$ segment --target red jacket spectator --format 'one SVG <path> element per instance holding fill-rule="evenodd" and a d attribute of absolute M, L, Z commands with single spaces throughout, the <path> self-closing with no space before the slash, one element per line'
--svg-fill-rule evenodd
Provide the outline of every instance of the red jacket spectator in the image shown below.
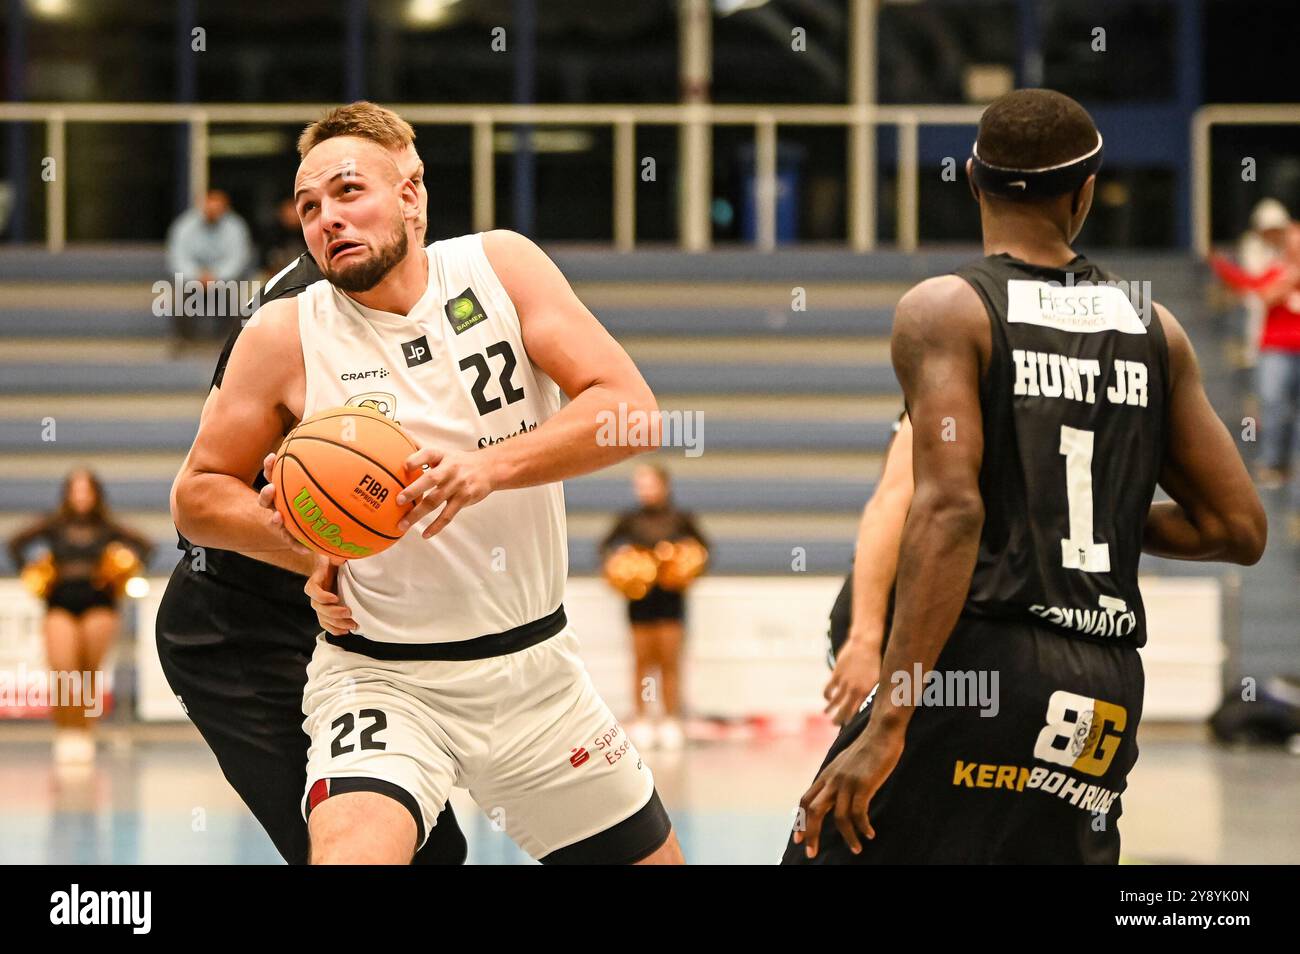
<path fill-rule="evenodd" d="M 1210 262 L 1218 277 L 1227 285 L 1235 290 L 1259 295 L 1268 307 L 1260 343 L 1261 349 L 1275 349 L 1300 352 L 1300 290 L 1297 286 L 1297 273 L 1293 266 L 1278 262 L 1256 276 L 1222 257 L 1212 256 Z"/>

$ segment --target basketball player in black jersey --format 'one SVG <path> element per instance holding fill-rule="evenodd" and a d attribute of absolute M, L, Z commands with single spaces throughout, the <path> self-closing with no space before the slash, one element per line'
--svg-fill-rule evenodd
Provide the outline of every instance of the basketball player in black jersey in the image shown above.
<path fill-rule="evenodd" d="M 302 729 L 302 702 L 306 671 L 320 626 L 304 589 L 305 578 L 316 568 L 315 556 L 284 550 L 249 555 L 210 548 L 196 549 L 178 534 L 182 556 L 173 572 L 157 614 L 156 635 L 160 661 L 169 684 L 217 758 L 225 776 L 268 833 L 280 854 L 291 864 L 307 864 L 307 830 L 300 811 L 309 739 Z M 466 859 L 467 845 L 449 804 L 414 859 L 414 864 L 460 864 Z M 304 253 L 264 287 L 261 302 L 296 296 L 323 276 L 310 254 Z M 404 123 L 393 123 L 392 128 L 375 130 L 389 142 L 400 169 L 416 183 L 422 201 L 427 203 L 420 160 Z M 382 124 L 386 112 L 365 102 L 334 110 L 334 122 Z M 226 343 L 213 376 L 211 395 L 221 386 L 225 367 L 239 332 L 237 327 Z M 267 482 L 261 475 L 253 486 L 258 489 Z M 419 222 L 420 240 L 426 224 Z"/>
<path fill-rule="evenodd" d="M 1100 283 L 1113 278 L 1070 248 L 1089 210 L 1103 142 L 1089 115 L 1070 98 L 1047 90 L 1019 90 L 998 99 L 985 111 L 967 172 L 980 205 L 985 259 L 913 288 L 897 305 L 891 352 L 913 426 L 914 493 L 901 544 L 895 614 L 876 693 L 844 729 L 802 801 L 784 863 L 1114 863 L 1119 859 L 1119 798 L 1137 756 L 1135 737 L 1142 710 L 1143 674 L 1137 650 L 1147 635 L 1137 572 L 1141 551 L 1172 558 L 1254 564 L 1262 555 L 1267 531 L 1263 510 L 1232 439 L 1207 401 L 1187 335 L 1167 309 Z M 1173 500 L 1152 504 L 1157 483 Z"/>

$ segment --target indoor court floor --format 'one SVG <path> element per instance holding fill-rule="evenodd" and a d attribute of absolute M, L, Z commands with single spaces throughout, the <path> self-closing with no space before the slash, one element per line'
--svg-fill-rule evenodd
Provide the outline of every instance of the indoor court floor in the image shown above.
<path fill-rule="evenodd" d="M 0 725 L 0 863 L 70 863 L 257 864 L 281 862 L 268 839 L 237 799 L 194 730 L 188 725 L 104 729 L 95 767 L 78 775 L 57 774 L 50 760 L 49 730 L 44 725 Z M 1294 794 L 1300 787 L 1300 756 L 1277 749 L 1229 749 L 1210 744 L 1201 728 L 1143 725 L 1140 737 L 1141 755 L 1125 795 L 1122 828 L 1125 863 L 1300 863 L 1300 838 Z M 801 735 L 720 742 L 696 742 L 681 752 L 650 751 L 649 761 L 689 862 L 709 864 L 769 864 L 779 860 L 796 804 L 829 745 L 830 729 L 820 728 Z M 457 789 L 452 799 L 470 844 L 471 864 L 529 863 L 527 858 Z"/>

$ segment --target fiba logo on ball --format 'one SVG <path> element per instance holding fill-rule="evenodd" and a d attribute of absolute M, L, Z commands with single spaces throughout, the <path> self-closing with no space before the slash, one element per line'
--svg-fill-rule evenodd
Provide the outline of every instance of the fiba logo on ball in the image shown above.
<path fill-rule="evenodd" d="M 353 490 L 353 494 L 358 497 L 371 508 L 378 509 L 389 496 L 389 489 L 380 481 L 369 474 L 365 474 Z"/>

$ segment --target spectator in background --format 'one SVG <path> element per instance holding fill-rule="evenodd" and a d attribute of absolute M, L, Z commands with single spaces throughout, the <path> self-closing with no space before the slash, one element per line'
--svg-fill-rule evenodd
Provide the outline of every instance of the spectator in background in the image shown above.
<path fill-rule="evenodd" d="M 247 223 L 231 208 L 228 195 L 220 189 L 210 189 L 199 206 L 182 213 L 169 228 L 166 241 L 166 253 L 170 279 L 180 274 L 180 282 L 199 281 L 206 286 L 215 281 L 239 281 L 247 276 L 253 264 L 253 248 Z M 195 315 L 186 316 L 180 302 L 174 311 L 176 331 L 183 340 L 195 338 Z M 238 317 L 234 315 L 206 315 L 199 319 L 207 322 L 207 337 L 223 336 L 228 322 L 219 319 Z M 184 293 L 183 286 L 178 292 L 178 298 Z M 224 296 L 216 296 L 216 300 L 225 301 Z"/>
<path fill-rule="evenodd" d="M 1259 429 L 1260 454 L 1257 475 L 1261 488 L 1276 489 L 1286 484 L 1291 474 L 1291 459 L 1300 401 L 1300 228 L 1278 201 L 1269 199 L 1258 204 L 1251 215 L 1251 231 L 1243 240 L 1241 266 L 1213 255 L 1210 261 L 1219 277 L 1231 288 L 1257 301 L 1256 310 L 1263 312 L 1261 332 L 1248 323 L 1247 335 L 1257 342 L 1257 386 L 1262 418 Z"/>
<path fill-rule="evenodd" d="M 52 673 L 102 673 L 103 662 L 117 634 L 120 617 L 117 606 L 127 581 L 148 558 L 153 545 L 144 537 L 116 523 L 109 512 L 99 479 L 88 469 L 76 469 L 66 476 L 58 509 L 12 537 L 8 545 L 14 565 L 23 568 L 24 583 L 47 603 L 44 627 L 48 667 Z M 94 701 L 88 694 L 103 689 L 102 674 L 97 684 L 84 688 L 80 699 L 50 700 L 55 725 L 54 758 L 60 764 L 91 762 L 95 751 L 87 709 Z M 26 550 L 34 544 L 43 544 L 46 554 L 29 561 Z"/>
<path fill-rule="evenodd" d="M 692 515 L 676 508 L 672 501 L 669 474 L 662 466 L 640 465 L 634 471 L 634 489 L 641 506 L 620 516 L 599 547 L 609 577 L 609 560 L 625 558 L 627 546 L 641 552 L 650 563 L 649 583 L 637 598 L 629 598 L 628 609 L 634 648 L 636 719 L 629 728 L 629 735 L 637 748 L 650 748 L 657 744 L 666 749 L 680 748 L 686 739 L 680 723 L 680 661 L 684 632 L 684 589 L 704 566 L 698 559 L 701 549 L 707 559 L 707 544 Z M 648 719 L 649 703 L 657 696 L 663 700 L 665 719 L 657 726 Z M 674 554 L 672 544 L 690 540 L 699 550 Z M 654 685 L 652 674 L 657 669 L 660 692 L 647 694 L 646 689 Z M 689 566 L 683 573 L 679 558 L 684 557 Z"/>
<path fill-rule="evenodd" d="M 303 237 L 301 221 L 292 198 L 285 198 L 276 207 L 275 220 L 264 236 L 261 251 L 261 266 L 268 277 L 275 275 L 294 262 L 306 249 Z"/>

